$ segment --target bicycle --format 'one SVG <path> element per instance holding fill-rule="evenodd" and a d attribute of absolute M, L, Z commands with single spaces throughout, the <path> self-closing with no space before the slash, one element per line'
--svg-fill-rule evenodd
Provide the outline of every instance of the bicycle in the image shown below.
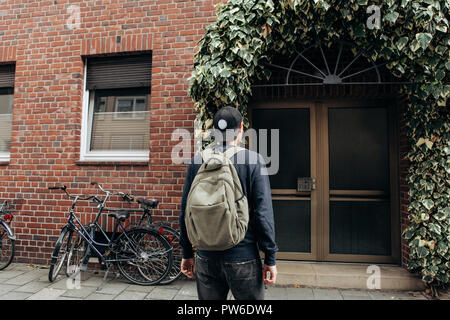
<path fill-rule="evenodd" d="M 173 263 L 172 268 L 166 278 L 159 283 L 161 284 L 169 284 L 180 278 L 182 274 L 181 269 L 182 251 L 179 243 L 180 235 L 180 231 L 168 225 L 162 221 L 153 221 L 150 209 L 155 209 L 158 205 L 158 201 L 154 199 L 150 200 L 139 198 L 135 201 L 140 204 L 141 207 L 144 211 L 137 225 L 138 227 L 143 226 L 144 219 L 147 222 L 144 226 L 152 230 L 154 230 L 166 237 L 173 248 L 172 252 L 173 258 Z"/>
<path fill-rule="evenodd" d="M 135 201 L 140 205 L 143 210 L 143 214 L 141 216 L 139 221 L 136 226 L 139 227 L 146 227 L 164 236 L 169 242 L 172 247 L 173 263 L 170 271 L 166 278 L 159 282 L 159 284 L 170 284 L 182 276 L 181 268 L 182 252 L 180 244 L 179 245 L 180 232 L 174 228 L 173 228 L 162 221 L 153 221 L 150 210 L 157 208 L 159 201 L 154 199 L 150 200 L 139 198 Z M 134 200 L 134 197 L 126 193 L 118 192 L 117 194 L 130 203 Z M 107 193 L 107 191 L 99 184 L 95 182 L 91 182 L 91 185 L 96 185 L 102 192 Z M 145 219 L 147 223 L 144 225 L 143 223 Z"/>
<path fill-rule="evenodd" d="M 9 225 L 13 219 L 13 215 L 8 206 L 7 200 L 5 200 L 0 208 L 0 270 L 7 268 L 13 260 L 15 252 L 15 236 L 12 230 Z"/>
<path fill-rule="evenodd" d="M 112 192 L 108 192 L 103 201 L 94 195 L 85 197 L 78 195 L 70 195 L 64 187 L 49 187 L 50 190 L 62 190 L 72 201 L 67 224 L 63 228 L 54 248 L 48 278 L 51 283 L 56 279 L 67 257 L 66 275 L 75 278 L 81 270 L 86 270 L 91 251 L 108 267 L 98 291 L 102 287 L 112 266 L 116 265 L 121 275 L 131 282 L 140 285 L 151 285 L 159 283 L 168 274 L 172 264 L 172 248 L 165 238 L 154 231 L 144 228 L 133 228 L 127 231 L 122 223 L 129 218 L 131 210 L 106 209 L 105 204 Z M 99 210 L 93 222 L 84 227 L 80 220 L 74 213 L 74 209 L 78 200 L 92 201 L 98 203 Z M 109 211 L 108 216 L 113 217 L 115 222 L 111 238 L 110 239 L 98 223 L 99 218 L 103 211 Z M 99 230 L 108 242 L 102 243 L 94 240 L 93 234 L 94 230 Z M 70 269 L 71 264 L 77 257 L 81 262 L 73 273 Z M 81 247 L 90 250 L 75 251 Z M 99 248 L 105 248 L 104 254 L 100 252 Z M 76 231 L 76 238 L 72 237 Z"/>

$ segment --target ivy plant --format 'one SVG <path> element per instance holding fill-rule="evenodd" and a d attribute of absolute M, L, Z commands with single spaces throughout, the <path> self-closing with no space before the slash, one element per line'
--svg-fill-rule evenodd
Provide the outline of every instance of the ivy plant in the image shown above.
<path fill-rule="evenodd" d="M 423 281 L 432 286 L 450 283 L 450 127 L 447 99 L 450 91 L 449 73 L 450 67 L 450 35 L 447 17 L 450 4 L 448 0 L 279 0 L 229 0 L 226 4 L 218 4 L 216 21 L 207 27 L 205 35 L 199 42 L 194 64 L 194 70 L 190 79 L 189 94 L 193 99 L 197 117 L 203 124 L 203 129 L 208 129 L 212 124 L 211 118 L 217 109 L 225 105 L 237 107 L 244 116 L 244 125 L 248 127 L 247 108 L 252 91 L 251 86 L 256 79 L 270 79 L 270 71 L 264 67 L 275 55 L 292 52 L 296 44 L 300 43 L 306 46 L 319 39 L 330 43 L 339 40 L 348 41 L 365 50 L 370 59 L 389 61 L 387 65 L 392 74 L 410 80 L 415 85 L 403 85 L 402 91 L 408 98 L 406 115 L 410 148 L 407 156 L 409 163 L 408 183 L 409 207 L 409 225 L 402 232 L 410 247 L 408 269 L 421 273 Z M 376 16 L 380 12 L 379 24 L 369 27 L 368 22 Z"/>

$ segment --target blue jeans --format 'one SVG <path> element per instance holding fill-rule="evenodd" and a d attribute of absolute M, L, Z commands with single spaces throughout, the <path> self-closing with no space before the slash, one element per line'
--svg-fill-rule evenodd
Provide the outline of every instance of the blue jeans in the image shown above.
<path fill-rule="evenodd" d="M 226 300 L 229 290 L 230 290 L 236 300 L 264 300 L 264 294 L 263 271 L 261 259 L 257 259 L 234 261 L 225 261 L 221 259 L 215 259 L 205 258 L 197 254 L 195 261 L 195 267 L 197 291 L 199 300 Z"/>

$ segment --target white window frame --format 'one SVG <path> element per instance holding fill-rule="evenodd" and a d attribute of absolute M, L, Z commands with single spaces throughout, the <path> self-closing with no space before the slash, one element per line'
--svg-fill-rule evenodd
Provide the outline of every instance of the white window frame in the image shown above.
<path fill-rule="evenodd" d="M 0 162 L 10 162 L 10 157 L 11 153 L 10 151 L 8 152 L 0 152 Z M 13 92 L 13 102 L 11 110 L 11 121 L 12 119 L 12 108 L 14 108 L 14 90 Z M 12 127 L 11 129 L 11 135 L 12 133 Z"/>
<path fill-rule="evenodd" d="M 94 95 L 86 88 L 87 62 L 85 65 L 83 97 L 82 118 L 82 124 L 80 148 L 80 162 L 119 162 L 123 161 L 130 162 L 149 162 L 149 155 L 150 151 L 129 151 L 125 150 L 97 151 L 90 151 L 90 140 L 92 120 L 91 122 L 94 106 Z M 90 108 L 91 104 L 93 108 Z"/>

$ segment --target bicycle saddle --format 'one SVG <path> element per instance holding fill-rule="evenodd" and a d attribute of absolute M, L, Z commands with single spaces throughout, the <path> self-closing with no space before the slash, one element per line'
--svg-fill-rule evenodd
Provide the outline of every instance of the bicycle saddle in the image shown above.
<path fill-rule="evenodd" d="M 156 208 L 158 205 L 159 201 L 154 199 L 150 200 L 145 199 L 141 198 L 140 198 L 136 200 L 138 203 L 146 206 L 150 208 Z"/>
<path fill-rule="evenodd" d="M 117 219 L 122 222 L 129 218 L 130 214 L 129 212 L 124 212 L 126 213 L 120 212 L 112 212 L 107 214 L 109 215 L 107 216 Z"/>

